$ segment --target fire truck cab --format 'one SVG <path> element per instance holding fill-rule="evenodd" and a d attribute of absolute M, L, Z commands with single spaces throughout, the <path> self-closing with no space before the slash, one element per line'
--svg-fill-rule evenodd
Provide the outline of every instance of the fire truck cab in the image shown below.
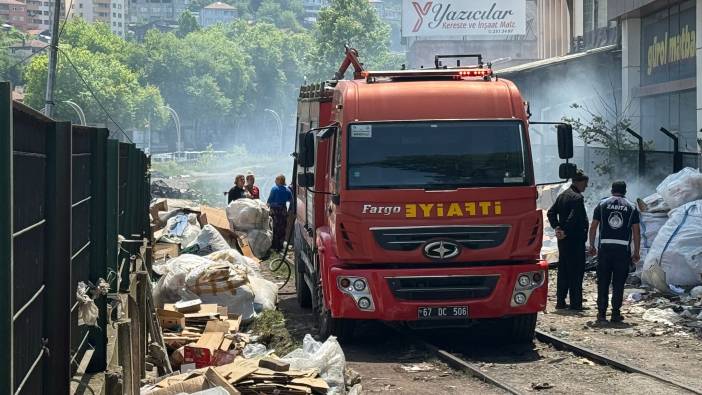
<path fill-rule="evenodd" d="M 437 58 L 436 68 L 377 72 L 364 70 L 351 49 L 335 80 L 302 87 L 298 101 L 296 207 L 294 239 L 297 297 L 301 306 L 314 308 L 321 336 L 349 337 L 357 320 L 403 321 L 418 325 L 464 325 L 491 318 L 515 341 L 532 340 L 538 312 L 546 308 L 548 263 L 540 259 L 543 218 L 536 206 L 537 195 L 529 141 L 529 118 L 524 101 L 514 83 L 495 76 L 479 56 L 477 66 L 447 68 Z M 567 125 L 558 125 L 560 158 L 572 157 L 572 129 Z M 563 164 L 560 169 L 562 178 L 569 178 L 575 170 L 572 164 Z M 342 79 L 347 66 L 354 65 L 354 79 Z"/>

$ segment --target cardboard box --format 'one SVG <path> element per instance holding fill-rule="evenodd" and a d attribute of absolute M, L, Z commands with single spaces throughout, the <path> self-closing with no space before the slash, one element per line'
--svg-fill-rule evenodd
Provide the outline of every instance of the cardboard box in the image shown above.
<path fill-rule="evenodd" d="M 195 363 L 197 368 L 211 366 L 215 350 L 218 350 L 224 338 L 224 332 L 206 332 L 208 333 L 203 333 L 199 340 L 193 345 L 184 346 L 184 359 L 185 363 Z"/>
<path fill-rule="evenodd" d="M 202 226 L 209 224 L 217 229 L 227 240 L 234 236 L 232 231 L 230 230 L 228 218 L 224 209 L 214 208 L 202 205 L 200 208 L 200 216 L 199 220 Z"/>
<path fill-rule="evenodd" d="M 157 309 L 157 313 L 161 327 L 173 331 L 179 331 L 185 328 L 186 324 L 184 314 L 176 311 L 167 310 L 163 309 Z"/>

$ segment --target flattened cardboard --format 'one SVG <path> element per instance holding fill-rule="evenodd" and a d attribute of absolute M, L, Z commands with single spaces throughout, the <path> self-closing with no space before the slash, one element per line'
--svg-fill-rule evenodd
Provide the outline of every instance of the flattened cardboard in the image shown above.
<path fill-rule="evenodd" d="M 228 333 L 230 330 L 228 321 L 216 320 L 211 320 L 209 321 L 208 321 L 203 332 L 203 333 L 216 332 Z"/>

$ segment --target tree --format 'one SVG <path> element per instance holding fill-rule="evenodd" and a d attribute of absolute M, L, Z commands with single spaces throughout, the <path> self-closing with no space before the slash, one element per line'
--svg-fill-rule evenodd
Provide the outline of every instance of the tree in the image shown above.
<path fill-rule="evenodd" d="M 363 63 L 370 68 L 381 69 L 398 68 L 403 58 L 391 54 L 389 50 L 390 34 L 390 29 L 388 25 L 381 21 L 376 11 L 367 0 L 331 0 L 329 7 L 323 8 L 320 12 L 314 34 L 316 42 L 318 43 L 314 58 L 317 72 L 314 77 L 318 79 L 330 78 L 336 70 L 344 56 L 344 45 L 349 45 L 357 49 Z"/>
<path fill-rule="evenodd" d="M 196 19 L 192 13 L 188 10 L 187 10 L 181 14 L 178 21 L 178 25 L 177 36 L 181 38 L 186 36 L 190 33 L 195 32 L 200 30 L 200 27 Z"/>
<path fill-rule="evenodd" d="M 289 29 L 295 31 L 303 31 L 301 23 L 304 12 L 303 6 L 301 0 L 263 0 L 258 8 L 256 12 L 257 21 L 271 23 L 282 29 Z"/>
<path fill-rule="evenodd" d="M 56 119 L 75 119 L 75 114 L 71 108 L 62 104 L 65 100 L 70 100 L 82 107 L 89 123 L 102 123 L 115 128 L 92 94 L 91 89 L 113 118 L 123 129 L 144 128 L 149 121 L 158 124 L 165 120 L 165 115 L 160 109 L 163 105 L 163 101 L 157 89 L 152 86 L 141 86 L 135 73 L 113 56 L 102 53 L 94 53 L 82 48 L 61 47 L 57 69 L 57 76 L 54 97 L 57 104 Z M 25 87 L 25 103 L 35 108 L 42 108 L 44 104 L 44 95 L 46 83 L 48 60 L 46 55 L 41 55 L 34 58 L 24 71 Z M 81 76 L 90 84 L 90 88 L 82 81 Z M 81 75 L 72 66 L 68 59 L 76 66 Z"/>
<path fill-rule="evenodd" d="M 12 56 L 10 52 L 10 46 L 19 44 L 27 39 L 25 34 L 14 28 L 8 29 L 0 29 L 0 77 L 4 80 L 9 80 L 15 85 L 20 83 L 21 81 L 22 70 L 24 65 L 17 61 L 22 60 Z"/>

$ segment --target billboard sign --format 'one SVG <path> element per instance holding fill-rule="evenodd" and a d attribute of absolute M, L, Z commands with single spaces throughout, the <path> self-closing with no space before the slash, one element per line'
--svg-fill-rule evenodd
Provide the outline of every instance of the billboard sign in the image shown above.
<path fill-rule="evenodd" d="M 447 36 L 492 35 L 501 36 L 510 35 L 524 35 L 526 31 L 526 0 L 494 0 L 490 1 L 466 0 L 402 0 L 402 36 Z"/>

